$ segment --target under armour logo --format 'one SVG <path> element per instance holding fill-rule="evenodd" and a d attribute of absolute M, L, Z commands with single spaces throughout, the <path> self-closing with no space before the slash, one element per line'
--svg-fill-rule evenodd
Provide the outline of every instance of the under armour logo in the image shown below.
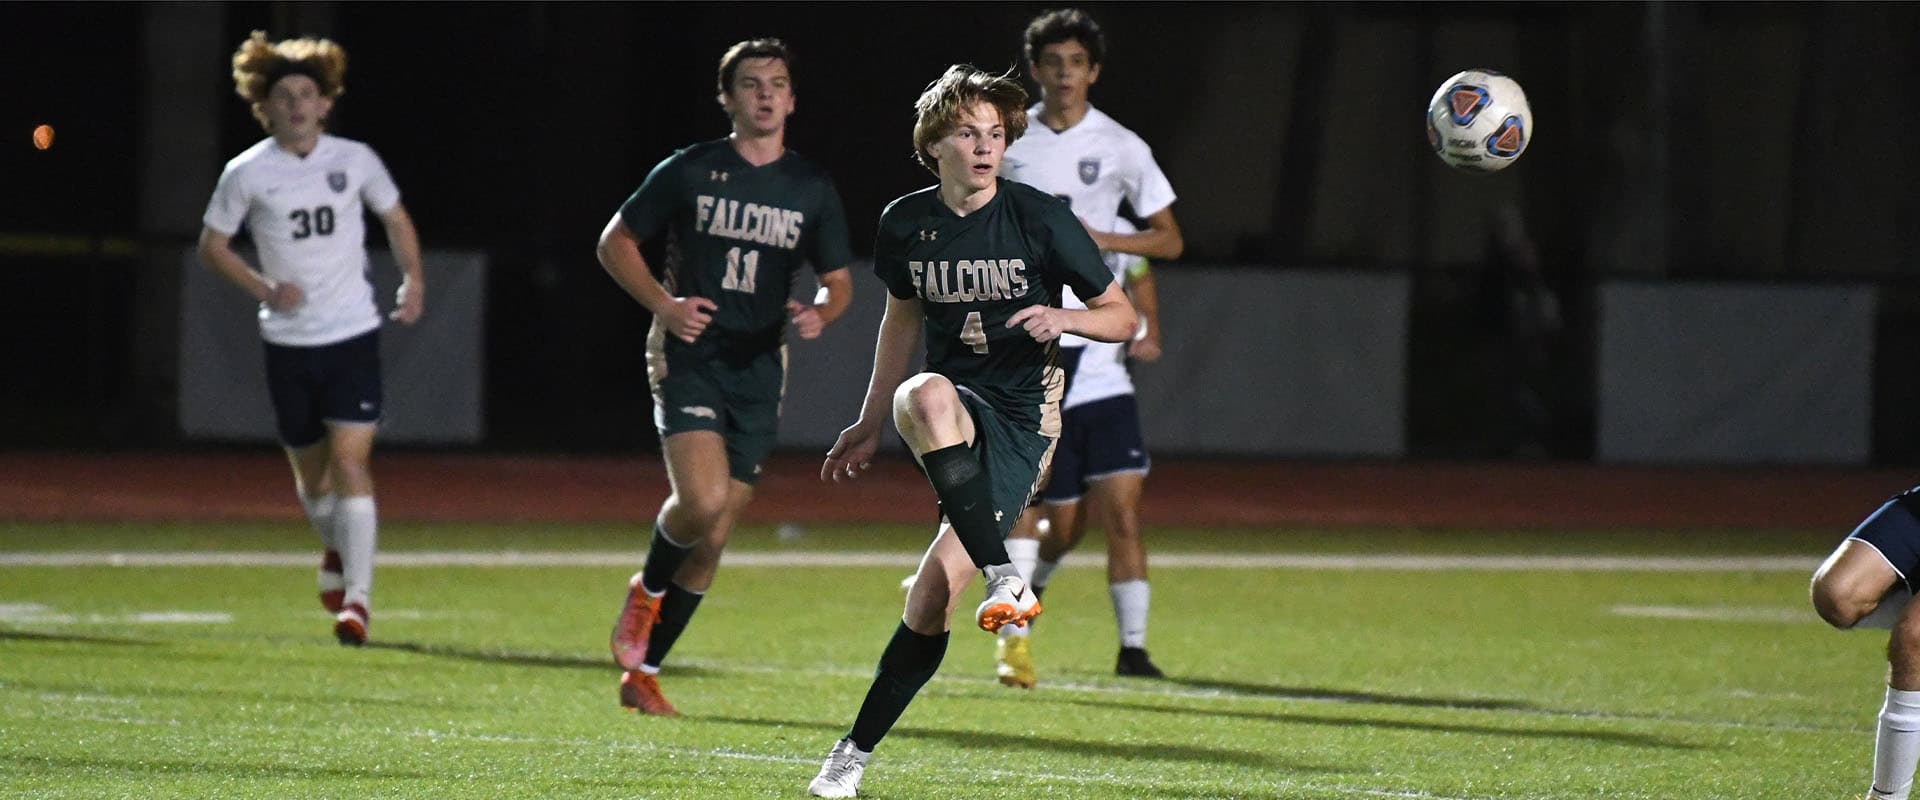
<path fill-rule="evenodd" d="M 938 231 L 920 230 L 919 233 L 919 237 L 921 241 L 933 241 L 937 240 Z"/>
<path fill-rule="evenodd" d="M 726 182 L 728 179 L 728 171 L 710 171 L 710 181 L 719 182 Z"/>
<path fill-rule="evenodd" d="M 1000 522 L 1003 518 L 1004 512 L 996 509 L 994 515 L 996 522 Z"/>
<path fill-rule="evenodd" d="M 678 409 L 683 413 L 691 416 L 712 419 L 717 419 L 717 414 L 714 409 L 704 406 L 689 406 Z"/>

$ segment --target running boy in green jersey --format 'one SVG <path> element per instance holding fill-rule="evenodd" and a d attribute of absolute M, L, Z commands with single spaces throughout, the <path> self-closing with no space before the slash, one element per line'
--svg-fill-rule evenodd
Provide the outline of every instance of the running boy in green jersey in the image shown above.
<path fill-rule="evenodd" d="M 1093 241 L 1064 203 L 1033 188 L 997 178 L 1001 157 L 1026 128 L 1026 93 L 1015 80 L 955 65 L 918 98 L 914 141 L 916 157 L 939 177 L 939 185 L 898 198 L 882 214 L 875 246 L 875 270 L 890 291 L 875 350 L 871 381 L 857 422 L 844 430 L 823 463 L 822 478 L 849 479 L 858 475 L 875 453 L 889 416 L 933 485 L 944 521 L 921 563 L 900 624 L 881 656 L 877 673 L 848 735 L 835 743 L 808 792 L 821 797 L 854 797 L 868 756 L 943 660 L 952 608 L 977 569 L 987 580 L 987 598 L 976 610 L 976 624 L 988 631 L 1033 618 L 1040 606 L 1005 552 L 1003 537 L 1031 499 L 1059 434 L 1058 406 L 1064 382 L 1058 364 L 1058 337 L 1068 332 L 1100 341 L 1126 341 L 1135 330 L 1135 310 L 1107 270 Z M 1062 286 L 1087 299 L 1084 311 L 1059 308 Z M 912 354 L 925 336 L 927 371 L 909 377 Z"/>
<path fill-rule="evenodd" d="M 646 349 L 655 416 L 672 491 L 657 516 L 644 569 L 633 576 L 609 644 L 622 671 L 620 704 L 646 714 L 671 716 L 677 713 L 661 694 L 655 675 L 709 588 L 731 528 L 750 499 L 762 463 L 774 446 L 785 377 L 785 328 L 790 322 L 802 339 L 813 339 L 845 309 L 851 298 L 850 247 L 840 198 L 823 168 L 784 147 L 785 122 L 795 107 L 788 48 L 776 38 L 738 42 L 721 57 L 717 98 L 733 122 L 731 136 L 686 147 L 660 162 L 608 223 L 599 240 L 599 260 L 620 286 L 655 315 Z M 824 295 L 810 305 L 789 299 L 793 277 L 810 262 Z M 657 277 L 642 244 L 648 254 L 659 254 L 664 264 Z"/>

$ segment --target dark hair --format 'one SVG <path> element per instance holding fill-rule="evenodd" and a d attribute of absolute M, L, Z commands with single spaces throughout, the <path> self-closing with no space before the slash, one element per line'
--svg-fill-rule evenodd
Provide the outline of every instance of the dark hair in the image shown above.
<path fill-rule="evenodd" d="M 717 89 L 720 94 L 727 94 L 730 90 L 732 81 L 742 61 L 755 58 L 771 58 L 780 60 L 792 71 L 793 60 L 790 50 L 784 42 L 777 38 L 759 38 L 739 42 L 730 47 L 720 59 L 717 74 Z"/>
<path fill-rule="evenodd" d="M 1046 46 L 1076 39 L 1088 52 L 1090 64 L 1096 66 L 1103 62 L 1105 46 L 1104 36 L 1100 27 L 1090 15 L 1078 9 L 1058 9 L 1045 12 L 1031 21 L 1024 32 L 1024 54 L 1030 66 L 1034 64 Z"/>
<path fill-rule="evenodd" d="M 938 176 L 938 162 L 928 154 L 928 147 L 952 133 L 958 127 L 960 116 L 977 103 L 986 102 L 997 108 L 1008 146 L 1023 136 L 1028 124 L 1026 91 L 1012 76 L 1012 71 L 998 76 L 969 65 L 953 65 L 938 79 L 930 84 L 916 102 L 916 122 L 913 133 L 916 160 Z"/>

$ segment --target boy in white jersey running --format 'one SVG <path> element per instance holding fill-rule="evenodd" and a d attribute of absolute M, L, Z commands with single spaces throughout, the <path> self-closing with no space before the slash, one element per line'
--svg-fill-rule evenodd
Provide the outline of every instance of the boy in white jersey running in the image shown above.
<path fill-rule="evenodd" d="M 367 276 L 364 212 L 371 209 L 380 219 L 404 278 L 391 319 L 412 325 L 423 314 L 424 290 L 418 236 L 392 179 L 379 157 L 366 144 L 324 133 L 324 122 L 342 88 L 347 55 L 330 40 L 305 38 L 272 43 L 257 30 L 239 46 L 232 60 L 236 93 L 248 102 L 269 136 L 227 163 L 205 213 L 197 251 L 207 265 L 258 300 L 268 380 L 279 435 L 291 463 L 300 500 L 325 549 L 318 577 L 321 603 L 334 617 L 334 635 L 343 645 L 363 645 L 367 637 L 377 519 L 369 461 L 382 401 L 378 338 L 381 321 Z M 231 248 L 231 239 L 243 226 L 248 229 L 262 266 L 257 271 Z"/>
<path fill-rule="evenodd" d="M 1031 133 L 1009 148 L 1002 175 L 1063 198 L 1082 221 L 1145 318 L 1144 334 L 1129 344 L 1094 346 L 1076 337 L 1063 337 L 1061 344 L 1069 379 L 1059 450 L 1044 494 L 1048 533 L 1042 538 L 1039 512 L 1031 508 L 1006 542 L 1009 555 L 1031 580 L 1036 592 L 1043 592 L 1053 570 L 1082 537 L 1090 515 L 1107 530 L 1109 587 L 1119 634 L 1116 674 L 1161 677 L 1144 648 L 1150 590 L 1136 510 L 1149 466 L 1125 358 L 1154 361 L 1161 354 L 1157 299 L 1145 259 L 1178 257 L 1185 246 L 1171 208 L 1175 193 L 1140 137 L 1090 105 L 1087 91 L 1099 78 L 1106 44 L 1098 23 L 1079 9 L 1046 12 L 1030 22 L 1023 36 L 1029 75 L 1040 87 L 1041 102 L 1028 110 Z M 1028 646 L 1028 626 L 1003 626 L 996 652 L 996 671 L 1002 684 L 1031 688 L 1037 680 Z M 1146 225 L 1139 231 L 1120 214 L 1123 200 Z"/>

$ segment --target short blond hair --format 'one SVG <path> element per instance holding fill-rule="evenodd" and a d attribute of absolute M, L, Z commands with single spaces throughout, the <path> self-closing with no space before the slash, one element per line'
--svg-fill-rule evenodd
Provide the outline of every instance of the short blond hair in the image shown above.
<path fill-rule="evenodd" d="M 266 102 L 273 85 L 288 75 L 303 74 L 314 80 L 325 97 L 335 100 L 344 93 L 344 74 L 348 60 L 344 49 L 329 39 L 303 38 L 270 42 L 265 32 L 255 30 L 237 49 L 232 58 L 232 72 L 236 94 L 254 106 L 253 114 L 265 126 L 266 118 L 257 106 Z"/>
<path fill-rule="evenodd" d="M 913 132 L 916 160 L 938 176 L 938 164 L 928 151 L 933 144 L 949 135 L 958 127 L 961 116 L 977 103 L 986 102 L 998 109 L 1009 146 L 1026 132 L 1028 120 L 1025 110 L 1028 95 L 1022 85 L 1012 77 L 1012 70 L 998 76 L 969 65 L 953 65 L 938 79 L 931 83 L 915 102 L 916 120 Z"/>

